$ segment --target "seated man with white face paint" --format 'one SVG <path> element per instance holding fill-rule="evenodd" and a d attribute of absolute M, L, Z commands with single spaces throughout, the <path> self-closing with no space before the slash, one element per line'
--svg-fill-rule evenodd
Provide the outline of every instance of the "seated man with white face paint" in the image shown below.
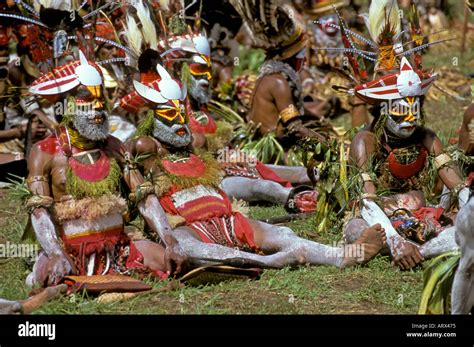
<path fill-rule="evenodd" d="M 53 135 L 34 145 L 28 160 L 29 174 L 27 182 L 32 195 L 27 202 L 31 215 L 31 222 L 42 251 L 34 266 L 33 271 L 27 278 L 27 284 L 45 286 L 56 284 L 65 276 L 72 274 L 85 275 L 126 274 L 135 270 L 146 271 L 165 278 L 175 270 L 179 272 L 184 259 L 184 254 L 167 226 L 150 216 L 159 214 L 157 200 L 130 159 L 121 142 L 108 134 L 108 122 L 104 104 L 103 78 L 97 64 L 87 60 L 83 53 L 79 51 L 80 59 L 62 66 L 36 80 L 29 89 L 31 93 L 65 105 L 62 116 L 62 122 Z M 131 241 L 125 233 L 123 217 L 127 209 L 127 203 L 120 193 L 121 175 L 132 192 L 131 196 L 151 228 L 159 235 L 166 247 L 147 241 Z"/>
<path fill-rule="evenodd" d="M 364 193 L 362 197 L 362 220 L 356 219 L 350 221 L 346 227 L 345 236 L 348 241 L 357 238 L 358 234 L 353 229 L 376 222 L 381 223 L 387 231 L 388 244 L 395 263 L 404 269 L 412 268 L 424 259 L 458 248 L 454 239 L 454 227 L 442 230 L 439 219 L 443 211 L 439 208 L 426 209 L 425 197 L 431 194 L 429 183 L 431 174 L 429 156 L 433 158 L 434 172 L 458 198 L 460 208 L 466 203 L 469 191 L 459 175 L 459 171 L 448 154 L 444 153 L 442 144 L 433 131 L 423 126 L 423 96 L 435 77 L 419 72 L 415 72 L 406 59 L 402 57 L 400 73 L 384 77 L 364 85 L 356 87 L 356 93 L 374 104 L 372 111 L 374 121 L 370 128 L 361 130 L 352 141 L 350 156 L 353 162 L 360 170 Z M 379 199 L 377 192 L 383 191 L 391 191 L 392 196 L 385 196 Z M 396 84 L 389 85 L 390 76 L 396 76 Z M 387 91 L 381 92 L 382 87 Z"/>
<path fill-rule="evenodd" d="M 134 82 L 135 91 L 124 97 L 120 106 L 128 111 L 146 111 L 147 115 L 138 128 L 138 135 L 126 145 L 133 157 L 138 158 L 137 166 L 145 177 L 149 177 L 155 188 L 155 192 L 164 211 L 151 217 L 163 221 L 167 220 L 175 238 L 197 265 L 209 264 L 209 259 L 220 262 L 236 260 L 242 263 L 275 268 L 298 264 L 329 265 L 343 267 L 367 262 L 381 249 L 385 241 L 385 235 L 380 225 L 364 227 L 358 240 L 347 248 L 331 247 L 298 237 L 291 229 L 259 222 L 248 218 L 234 210 L 226 193 L 220 189 L 223 174 L 218 163 L 211 153 L 194 151 L 183 105 L 186 95 L 185 89 L 179 80 L 173 79 L 165 69 L 158 64 L 157 68 L 160 78 L 151 82 Z M 357 253 L 357 247 L 361 252 Z"/>

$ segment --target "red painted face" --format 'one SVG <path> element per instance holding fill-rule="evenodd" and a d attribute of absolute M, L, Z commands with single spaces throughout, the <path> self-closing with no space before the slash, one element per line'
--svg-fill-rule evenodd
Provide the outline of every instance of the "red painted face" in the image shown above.
<path fill-rule="evenodd" d="M 329 15 L 323 17 L 319 19 L 320 24 L 319 25 L 320 29 L 327 35 L 330 36 L 334 36 L 338 33 L 338 29 L 333 26 L 338 25 L 337 17 L 334 15 Z"/>

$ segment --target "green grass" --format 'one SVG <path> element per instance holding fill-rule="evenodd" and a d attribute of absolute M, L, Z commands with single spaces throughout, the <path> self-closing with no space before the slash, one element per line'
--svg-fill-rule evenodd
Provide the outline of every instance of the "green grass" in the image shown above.
<path fill-rule="evenodd" d="M 148 314 L 336 314 L 369 313 L 377 314 L 416 313 L 421 291 L 422 277 L 420 271 L 402 272 L 391 266 L 388 257 L 379 256 L 366 266 L 342 270 L 323 266 L 318 267 L 306 266 L 297 269 L 269 270 L 265 271 L 259 280 L 252 281 L 248 280 L 229 281 L 213 285 L 197 287 L 186 287 L 175 291 L 137 297 L 127 301 L 110 304 L 102 304 L 82 293 L 60 298 L 48 303 L 35 312 L 39 314 L 129 314 L 133 313 Z M 22 260 L 14 258 L 0 264 L 0 297 L 12 300 L 26 298 L 28 291 L 23 282 L 31 267 Z M 0 228 L 4 241 L 19 242 L 26 218 L 26 212 L 3 196 L 3 203 L 0 214 L 5 217 L 0 220 Z M 292 221 L 289 226 L 304 237 L 308 232 L 319 242 L 329 243 L 340 240 L 340 235 L 332 233 L 313 235 L 314 219 Z M 286 213 L 282 207 L 251 207 L 251 215 L 255 218 L 265 218 Z M 168 282 L 145 279 L 156 288 L 162 287 Z"/>
<path fill-rule="evenodd" d="M 411 271 L 401 271 L 391 265 L 388 256 L 378 256 L 367 265 L 341 270 L 328 266 L 312 267 L 306 266 L 293 270 L 288 269 L 264 271 L 260 279 L 255 281 L 232 281 L 201 287 L 186 287 L 175 291 L 137 297 L 127 301 L 110 304 L 99 304 L 96 299 L 83 294 L 76 294 L 49 302 L 35 313 L 44 314 L 230 314 L 417 314 L 422 288 L 422 271 L 418 269 Z M 427 126 L 435 130 L 444 143 L 457 136 L 456 132 L 460 126 L 463 112 L 467 104 L 443 97 L 437 101 L 428 100 L 426 104 Z M 11 299 L 25 299 L 29 291 L 23 283 L 32 266 L 21 259 L 14 258 L 8 259 L 0 258 L 0 298 Z M 5 190 L 0 190 L 0 243 L 8 242 L 19 243 L 27 219 L 26 211 L 18 202 L 7 199 Z M 315 234 L 316 227 L 313 218 L 290 222 L 289 226 L 299 235 L 326 244 L 341 240 L 340 230 L 330 230 L 320 234 Z M 452 63 L 452 58 L 460 56 L 459 47 L 453 44 L 452 49 L 432 50 L 425 59 L 425 66 L 429 67 Z M 283 207 L 263 207 L 251 206 L 250 215 L 257 219 L 285 215 Z M 474 72 L 474 51 L 471 47 L 460 61 L 460 71 Z M 349 127 L 350 120 L 345 116 L 335 120 L 338 126 Z M 165 286 L 167 282 L 147 279 L 156 289 Z"/>

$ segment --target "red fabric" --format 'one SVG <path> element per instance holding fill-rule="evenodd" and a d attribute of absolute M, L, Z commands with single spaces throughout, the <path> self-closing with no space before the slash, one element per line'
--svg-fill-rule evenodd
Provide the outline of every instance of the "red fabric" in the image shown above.
<path fill-rule="evenodd" d="M 83 164 L 78 161 L 71 156 L 68 160 L 68 164 L 69 166 L 76 176 L 80 178 L 89 182 L 96 182 L 100 181 L 104 179 L 109 175 L 110 171 L 110 162 L 108 158 L 104 152 L 100 151 L 100 157 L 97 161 L 92 164 Z"/>
<path fill-rule="evenodd" d="M 257 161 L 256 166 L 256 168 L 260 175 L 262 179 L 270 180 L 279 183 L 284 186 L 287 187 L 292 187 L 292 185 L 290 182 L 283 179 L 267 166 L 259 161 Z"/>
<path fill-rule="evenodd" d="M 192 153 L 189 158 L 186 162 L 173 162 L 166 160 L 162 160 L 162 164 L 165 169 L 170 173 L 178 176 L 193 177 L 199 177 L 203 175 L 206 171 L 205 163 L 201 159 Z"/>
<path fill-rule="evenodd" d="M 175 186 L 160 198 L 160 203 L 166 212 L 175 215 L 179 215 L 184 218 L 185 218 L 186 222 L 190 223 L 194 221 L 200 221 L 215 217 L 228 216 L 232 214 L 232 209 L 230 201 L 223 191 L 218 191 L 222 197 L 222 199 L 212 196 L 198 196 L 193 200 L 188 202 L 181 206 L 177 207 L 174 204 L 172 197 L 173 193 L 179 190 Z"/>
<path fill-rule="evenodd" d="M 413 216 L 418 219 L 418 220 L 423 222 L 424 221 L 429 220 L 433 221 L 438 227 L 442 226 L 438 222 L 442 215 L 445 209 L 441 208 L 428 207 L 424 207 L 412 212 Z"/>
<path fill-rule="evenodd" d="M 55 135 L 51 135 L 44 139 L 39 142 L 38 141 L 38 146 L 41 151 L 46 153 L 50 155 L 54 155 L 60 152 L 60 147 L 58 139 Z"/>
<path fill-rule="evenodd" d="M 125 265 L 127 269 L 135 269 L 147 271 L 151 271 L 152 274 L 159 278 L 166 279 L 170 276 L 168 274 L 160 270 L 152 270 L 144 265 L 144 258 L 141 252 L 138 250 L 133 241 L 131 241 L 129 245 L 129 255 Z"/>
<path fill-rule="evenodd" d="M 94 233 L 90 235 L 74 237 L 67 237 L 64 233 L 62 237 L 65 244 L 68 249 L 74 253 L 83 253 L 87 256 L 95 252 L 100 253 L 106 250 L 111 250 L 125 235 L 123 232 L 123 226 L 118 226 L 118 227 L 105 231 Z"/>
<path fill-rule="evenodd" d="M 215 243 L 210 239 L 196 227 L 192 223 L 198 221 L 198 222 L 211 223 L 219 228 L 223 234 L 222 230 L 223 226 L 221 217 L 229 218 L 233 215 L 234 219 L 234 232 L 239 242 L 250 247 L 255 250 L 258 249 L 254 240 L 254 233 L 252 227 L 245 216 L 237 212 L 233 212 L 230 201 L 223 191 L 219 191 L 224 201 L 212 196 L 197 196 L 196 199 L 178 208 L 174 204 L 170 195 L 178 190 L 174 187 L 160 198 L 160 204 L 166 212 L 175 215 L 179 215 L 185 219 L 188 227 L 192 228 L 200 237 L 203 242 L 208 243 Z M 228 246 L 235 247 L 234 244 Z"/>
<path fill-rule="evenodd" d="M 474 172 L 471 172 L 466 179 L 465 184 L 469 186 L 473 184 L 474 180 Z"/>
<path fill-rule="evenodd" d="M 252 249 L 257 250 L 258 248 L 254 240 L 254 233 L 253 229 L 248 220 L 245 216 L 238 212 L 233 213 L 235 220 L 235 233 L 240 242 L 244 244 L 249 245 Z"/>
<path fill-rule="evenodd" d="M 421 146 L 419 155 L 416 160 L 409 164 L 402 164 L 398 163 L 396 159 L 395 154 L 391 150 L 388 157 L 389 169 L 393 176 L 402 179 L 407 179 L 416 175 L 420 171 L 421 171 L 425 163 L 427 156 L 427 150 Z"/>
<path fill-rule="evenodd" d="M 307 191 L 297 194 L 294 198 L 296 207 L 298 208 L 300 212 L 305 212 L 305 213 L 314 211 L 316 210 L 317 200 L 317 192 L 313 191 Z"/>

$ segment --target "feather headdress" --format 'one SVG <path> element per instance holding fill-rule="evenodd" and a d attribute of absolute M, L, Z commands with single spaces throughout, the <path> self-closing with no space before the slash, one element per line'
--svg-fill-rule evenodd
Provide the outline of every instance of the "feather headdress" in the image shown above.
<path fill-rule="evenodd" d="M 411 41 L 403 42 L 403 32 L 401 28 L 400 12 L 396 0 L 373 0 L 369 10 L 369 14 L 364 17 L 371 39 L 366 38 L 350 30 L 344 20 L 335 9 L 339 20 L 338 28 L 341 32 L 344 48 L 318 48 L 325 50 L 336 50 L 341 51 L 347 56 L 353 75 L 349 78 L 357 84 L 347 92 L 360 98 L 369 103 L 377 103 L 383 100 L 395 99 L 407 96 L 423 96 L 436 79 L 436 74 L 421 70 L 421 51 L 431 45 L 448 40 L 441 40 L 430 43 L 423 43 L 423 38 L 419 24 L 415 5 L 411 9 L 410 19 Z M 366 66 L 366 61 L 375 63 L 375 76 L 370 82 Z M 361 42 L 370 47 L 371 51 L 361 50 L 356 43 Z M 410 64 L 409 57 L 412 61 Z"/>
<path fill-rule="evenodd" d="M 267 51 L 268 54 L 274 58 L 283 60 L 291 57 L 298 53 L 304 46 L 306 42 L 306 38 L 302 27 L 295 20 L 288 7 L 281 4 L 281 1 L 275 0 L 230 0 L 230 2 L 235 8 L 252 34 L 252 38 L 256 46 Z"/>

